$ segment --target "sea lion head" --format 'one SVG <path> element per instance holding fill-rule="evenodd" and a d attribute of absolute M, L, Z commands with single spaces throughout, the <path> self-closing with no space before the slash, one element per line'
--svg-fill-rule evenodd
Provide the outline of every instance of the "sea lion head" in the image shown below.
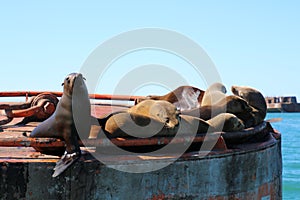
<path fill-rule="evenodd" d="M 215 83 L 213 83 L 213 84 L 209 86 L 207 90 L 210 92 L 215 91 L 219 91 L 225 94 L 227 93 L 226 87 L 221 83 L 217 82 Z"/>
<path fill-rule="evenodd" d="M 230 119 L 229 117 L 230 123 L 229 122 L 225 122 L 227 126 L 227 123 L 231 124 L 232 127 L 230 128 L 232 132 L 233 131 L 239 131 L 244 129 L 245 127 L 245 126 L 242 120 L 237 117 L 233 115 L 232 117 L 231 115 Z"/>
<path fill-rule="evenodd" d="M 246 100 L 249 104 L 250 105 L 259 110 L 260 110 L 265 113 L 267 108 L 264 96 L 257 90 L 253 88 L 246 86 L 232 86 L 231 91 L 232 89 L 232 93 Z"/>
<path fill-rule="evenodd" d="M 208 87 L 206 91 L 205 91 L 201 102 L 201 106 L 210 106 L 215 104 L 225 99 L 226 95 L 225 95 L 227 91 L 225 86 L 221 83 L 217 82 Z"/>
<path fill-rule="evenodd" d="M 238 96 L 234 95 L 231 95 L 226 97 L 227 107 L 226 106 L 227 112 L 234 113 L 248 112 L 252 111 L 252 110 L 248 103 L 242 98 Z"/>
<path fill-rule="evenodd" d="M 163 100 L 157 100 L 155 104 L 152 105 L 150 109 L 153 114 L 157 116 L 155 118 L 159 119 L 160 121 L 164 123 L 167 128 L 174 128 L 179 122 L 178 123 L 179 112 L 175 105 Z"/>
<path fill-rule="evenodd" d="M 73 88 L 76 87 L 78 89 L 82 89 L 87 90 L 85 89 L 86 87 L 84 82 L 85 78 L 84 78 L 81 73 L 72 73 L 68 75 L 67 76 L 62 84 L 64 92 L 64 95 L 71 97 L 73 93 Z"/>
<path fill-rule="evenodd" d="M 142 101 L 138 104 L 132 107 L 127 111 L 130 113 L 135 113 L 146 116 L 151 117 L 161 122 L 162 123 L 164 123 L 167 128 L 173 128 L 178 124 L 179 110 L 178 112 L 176 106 L 171 103 L 167 101 L 161 100 L 157 100 L 147 99 L 143 101 Z"/>

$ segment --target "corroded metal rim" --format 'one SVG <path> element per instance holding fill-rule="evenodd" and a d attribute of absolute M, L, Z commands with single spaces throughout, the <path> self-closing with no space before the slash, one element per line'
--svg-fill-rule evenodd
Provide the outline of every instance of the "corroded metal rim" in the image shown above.
<path fill-rule="evenodd" d="M 36 138 L 23 137 L 19 138 L 4 138 L 0 140 L 0 146 L 9 147 L 63 147 L 64 143 L 62 140 L 53 138 Z M 118 138 L 110 139 L 114 144 L 121 147 L 136 146 L 144 146 L 161 145 L 165 145 L 172 141 L 174 137 L 152 137 L 147 139 L 141 138 Z M 251 128 L 238 132 L 222 132 L 221 135 L 225 141 L 240 141 L 245 138 L 253 137 L 267 131 L 268 132 L 272 131 L 271 126 L 266 122 L 264 122 L 259 125 L 255 127 Z M 85 139 L 81 144 L 81 146 L 83 142 L 86 146 L 92 146 L 111 147 L 111 142 L 106 138 L 102 138 L 100 139 Z M 193 143 L 202 142 L 204 141 L 205 134 L 198 134 L 193 141 Z M 175 143 L 183 143 L 187 140 L 189 136 L 183 136 L 176 139 Z M 208 133 L 213 137 L 215 133 Z"/>

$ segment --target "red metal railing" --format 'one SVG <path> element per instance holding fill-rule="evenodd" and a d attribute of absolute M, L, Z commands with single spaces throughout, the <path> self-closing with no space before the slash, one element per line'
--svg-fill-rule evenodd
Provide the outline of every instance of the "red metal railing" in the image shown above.
<path fill-rule="evenodd" d="M 7 117 L 4 119 L 0 120 L 0 125 L 6 124 L 12 121 L 13 118 L 22 117 L 34 117 L 39 120 L 44 120 L 50 116 L 54 112 L 58 101 L 57 97 L 61 97 L 63 93 L 62 92 L 46 91 L 15 91 L 11 92 L 0 92 L 0 97 L 19 97 L 26 96 L 26 102 L 22 103 L 6 104 L 0 104 L 0 109 L 5 111 L 1 113 Z M 109 100 L 135 101 L 137 99 L 142 97 L 140 96 L 118 95 L 102 94 L 89 94 L 90 99 Z M 33 99 L 29 99 L 28 97 L 34 97 Z"/>
<path fill-rule="evenodd" d="M 62 92 L 46 91 L 14 91 L 12 92 L 0 92 L 0 97 L 15 97 L 26 96 L 24 97 L 36 96 L 42 93 L 50 93 L 56 95 L 57 97 L 61 97 L 63 93 Z M 120 95 L 102 94 L 89 94 L 89 97 L 92 99 L 111 100 L 119 100 L 130 101 L 134 101 L 139 98 L 142 98 L 142 96 L 138 96 Z"/>

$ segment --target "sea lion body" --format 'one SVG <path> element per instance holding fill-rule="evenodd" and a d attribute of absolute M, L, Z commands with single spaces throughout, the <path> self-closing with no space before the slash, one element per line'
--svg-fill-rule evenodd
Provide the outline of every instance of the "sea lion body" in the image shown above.
<path fill-rule="evenodd" d="M 219 131 L 232 132 L 239 131 L 243 130 L 245 126 L 244 125 L 242 121 L 243 120 L 241 120 L 233 114 L 229 113 L 222 113 L 218 115 L 209 120 L 207 120 L 208 123 L 217 130 Z"/>
<path fill-rule="evenodd" d="M 182 115 L 179 116 L 179 124 L 171 128 L 165 126 L 165 124 L 153 118 L 135 113 L 128 113 L 124 112 L 122 113 L 117 113 L 113 115 L 108 118 L 104 126 L 105 127 L 105 131 L 110 138 L 121 137 L 125 138 L 128 137 L 133 137 L 148 138 L 154 136 L 175 136 L 179 132 L 186 134 L 206 133 L 210 127 L 210 131 L 214 131 L 210 124 L 203 120 L 202 119 L 190 116 Z"/>
<path fill-rule="evenodd" d="M 217 102 L 222 100 L 222 99 L 226 98 L 226 92 L 227 92 L 226 88 L 223 84 L 219 83 L 215 83 L 211 85 L 210 85 L 206 91 L 205 92 L 203 96 L 202 103 L 201 101 L 201 106 L 208 106 L 216 104 Z"/>
<path fill-rule="evenodd" d="M 181 86 L 163 96 L 154 95 L 150 95 L 144 98 L 141 98 L 136 100 L 136 104 L 137 104 L 147 99 L 158 100 L 164 100 L 169 102 L 173 104 L 180 110 L 188 110 L 199 107 L 202 101 L 203 95 L 204 95 L 204 91 L 198 88 L 190 86 Z"/>
<path fill-rule="evenodd" d="M 254 126 L 255 126 L 263 122 L 266 116 L 267 111 L 267 107 L 265 99 L 263 95 L 257 90 L 253 88 L 245 86 L 232 86 L 231 91 L 232 89 L 233 94 L 234 94 L 246 100 L 251 107 L 252 109 L 253 110 L 249 113 L 244 113 L 244 115 L 240 116 L 239 117 L 245 121 L 247 127 Z"/>
<path fill-rule="evenodd" d="M 30 137 L 51 137 L 63 139 L 66 143 L 66 152 L 80 152 L 80 149 L 78 143 L 79 136 L 77 130 L 78 129 L 75 125 L 74 110 L 75 108 L 78 115 L 80 113 L 82 119 L 86 118 L 90 118 L 90 104 L 86 86 L 85 85 L 82 75 L 76 73 L 72 73 L 67 76 L 64 81 L 63 85 L 64 87 L 63 94 L 60 100 L 54 113 L 46 120 L 40 124 L 31 132 Z M 79 101 L 74 99 L 73 94 L 73 90 L 77 90 L 75 94 L 78 94 Z M 88 134 L 82 137 L 87 138 L 89 133 L 88 130 Z"/>
<path fill-rule="evenodd" d="M 199 108 L 194 109 L 186 111 L 182 111 L 181 113 L 185 115 L 188 115 L 196 117 L 200 117 L 201 119 L 208 120 L 222 113 L 229 113 L 236 114 L 244 112 L 249 112 L 251 109 L 247 102 L 243 99 L 235 95 L 229 95 L 215 104 L 213 105 L 202 106 Z"/>
<path fill-rule="evenodd" d="M 90 103 L 88 94 L 84 79 L 80 73 L 70 73 L 64 80 L 63 87 L 64 85 L 63 94 L 59 102 L 55 111 L 52 116 L 37 126 L 31 133 L 28 137 L 48 137 L 59 138 L 65 141 L 66 146 L 66 150 L 60 161 L 57 163 L 56 170 L 53 176 L 57 176 L 79 157 L 81 153 L 80 148 L 78 141 L 80 137 L 87 138 L 89 134 L 90 130 L 90 122 L 91 118 L 90 113 Z M 56 149 L 42 148 L 37 150 L 48 153 L 56 155 L 58 154 Z M 61 152 L 61 149 L 58 151 Z"/>
<path fill-rule="evenodd" d="M 156 134 L 161 135 L 161 130 L 165 127 L 165 123 L 162 122 L 154 118 L 136 113 L 120 112 L 122 113 L 117 113 L 112 115 L 107 119 L 105 124 L 104 125 L 104 131 L 110 134 L 108 136 L 112 138 L 117 137 L 150 137 Z M 168 135 L 167 131 L 166 130 L 163 134 L 164 135 Z"/>

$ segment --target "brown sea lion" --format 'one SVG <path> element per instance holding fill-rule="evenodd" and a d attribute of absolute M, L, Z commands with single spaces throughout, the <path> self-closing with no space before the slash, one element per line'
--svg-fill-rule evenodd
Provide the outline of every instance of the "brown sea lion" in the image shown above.
<path fill-rule="evenodd" d="M 204 91 L 195 87 L 189 86 L 181 86 L 165 95 L 161 96 L 154 95 L 150 95 L 144 98 L 141 98 L 136 100 L 136 104 L 137 104 L 147 99 L 158 100 L 164 100 L 169 102 L 173 104 L 180 110 L 189 110 L 200 106 L 204 93 Z"/>
<path fill-rule="evenodd" d="M 171 103 L 167 101 L 161 100 L 145 100 L 139 103 L 140 104 L 135 105 L 127 110 L 128 113 L 134 113 L 145 116 L 154 118 L 155 119 L 165 124 L 166 127 L 172 128 L 178 124 L 178 119 L 179 111 L 178 113 L 176 106 Z"/>
<path fill-rule="evenodd" d="M 208 88 L 205 92 L 203 96 L 202 103 L 201 101 L 201 106 L 208 106 L 216 104 L 219 101 L 225 98 L 226 97 L 226 93 L 227 91 L 225 86 L 221 83 L 218 83 L 218 82 L 209 86 Z"/>
<path fill-rule="evenodd" d="M 243 120 L 241 120 L 233 114 L 229 113 L 222 113 L 218 115 L 209 120 L 207 120 L 208 123 L 217 130 L 221 131 L 230 132 L 240 131 L 244 129 L 244 125 L 242 121 Z"/>
<path fill-rule="evenodd" d="M 151 117 L 132 112 L 133 113 L 125 112 L 119 112 L 121 113 L 117 113 L 113 114 L 106 119 L 103 127 L 105 131 L 110 134 L 108 136 L 113 138 L 116 137 L 150 137 L 156 134 L 160 134 L 160 131 L 165 127 L 165 123 Z M 164 134 L 168 134 L 168 129 L 164 132 Z M 104 121 L 103 118 L 102 121 Z"/>
<path fill-rule="evenodd" d="M 50 137 L 59 138 L 65 141 L 66 145 L 66 150 L 64 154 L 58 162 L 57 162 L 53 176 L 53 177 L 57 176 L 65 170 L 69 166 L 80 157 L 81 153 L 80 148 L 78 141 L 80 139 L 79 135 L 84 138 L 87 138 L 90 131 L 90 122 L 91 118 L 90 113 L 90 103 L 87 89 L 82 74 L 78 73 L 71 73 L 64 79 L 63 86 L 63 94 L 59 102 L 55 111 L 52 116 L 37 126 L 31 133 L 29 137 Z M 60 148 L 60 150 L 54 149 L 40 149 L 43 153 L 56 154 L 62 153 Z"/>
<path fill-rule="evenodd" d="M 249 113 L 244 113 L 243 115 L 239 116 L 238 117 L 242 119 L 247 124 L 246 127 L 255 126 L 263 122 L 266 116 L 267 111 L 267 107 L 265 99 L 263 95 L 257 90 L 253 88 L 245 86 L 232 86 L 231 91 L 232 89 L 232 93 L 246 100 L 251 107 L 252 107 L 252 111 Z"/>
<path fill-rule="evenodd" d="M 199 118 L 184 115 L 180 115 L 178 119 L 179 121 L 178 125 L 171 128 L 164 125 L 164 123 L 148 116 L 141 115 L 137 113 L 131 113 L 121 112 L 112 115 L 108 118 L 103 126 L 105 130 L 109 137 L 113 138 L 118 137 L 122 137 L 124 138 L 129 137 L 133 137 L 148 138 L 154 136 L 175 136 L 179 130 L 187 134 L 198 133 L 206 133 L 210 127 L 211 132 L 215 130 L 210 126 L 210 124 L 203 120 Z"/>
<path fill-rule="evenodd" d="M 218 115 L 219 114 L 227 112 L 228 113 L 236 114 L 244 112 L 249 112 L 251 109 L 247 102 L 243 99 L 235 95 L 230 95 L 225 98 L 224 98 L 214 105 L 205 106 L 201 106 L 200 108 L 193 109 L 181 112 L 182 114 L 196 117 L 200 117 L 201 119 L 208 120 Z"/>

